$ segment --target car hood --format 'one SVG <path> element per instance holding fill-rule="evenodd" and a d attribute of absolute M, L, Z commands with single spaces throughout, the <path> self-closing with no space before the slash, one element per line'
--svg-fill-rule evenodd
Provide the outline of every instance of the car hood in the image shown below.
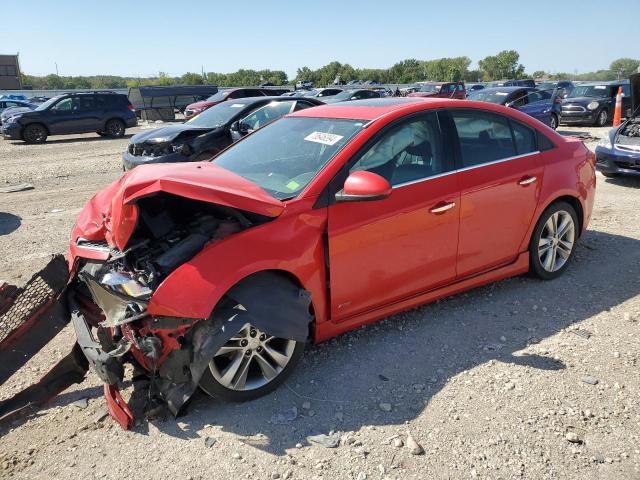
<path fill-rule="evenodd" d="M 213 127 L 209 128 L 203 127 L 194 127 L 188 124 L 176 124 L 157 129 L 153 129 L 134 135 L 131 140 L 132 143 L 137 144 L 145 143 L 154 144 L 169 142 L 173 141 L 180 137 L 189 138 L 200 135 L 220 127 Z"/>
<path fill-rule="evenodd" d="M 207 108 L 216 104 L 220 102 L 203 101 L 199 101 L 188 105 L 185 109 L 192 110 L 206 108 Z"/>
<path fill-rule="evenodd" d="M 570 104 L 587 105 L 592 102 L 595 101 L 601 102 L 609 99 L 606 97 L 574 97 L 572 98 L 565 98 L 562 100 L 562 104 Z"/>
<path fill-rule="evenodd" d="M 23 113 L 32 111 L 33 110 L 27 107 L 10 107 L 1 112 L 0 117 L 4 118 L 8 118 L 17 115 L 23 114 Z"/>
<path fill-rule="evenodd" d="M 231 207 L 269 217 L 278 217 L 285 208 L 281 201 L 271 196 L 256 184 L 211 162 L 194 162 L 192 163 L 144 165 L 130 171 L 96 195 L 85 205 L 78 218 L 72 234 L 73 243 L 80 237 L 90 240 L 106 240 L 111 247 L 124 250 L 137 222 L 137 210 L 135 203 L 137 199 L 162 192 L 195 200 Z"/>

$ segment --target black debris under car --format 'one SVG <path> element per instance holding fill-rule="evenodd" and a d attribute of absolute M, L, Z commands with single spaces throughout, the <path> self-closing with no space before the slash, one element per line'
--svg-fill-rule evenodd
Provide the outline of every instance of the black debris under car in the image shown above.
<path fill-rule="evenodd" d="M 249 133 L 291 112 L 323 104 L 323 102 L 314 98 L 284 97 L 266 97 L 250 97 L 226 101 L 211 107 L 186 122 L 151 130 L 135 135 L 123 154 L 123 170 L 129 170 L 140 165 L 162 163 L 201 161 L 209 159 L 225 148 Z"/>

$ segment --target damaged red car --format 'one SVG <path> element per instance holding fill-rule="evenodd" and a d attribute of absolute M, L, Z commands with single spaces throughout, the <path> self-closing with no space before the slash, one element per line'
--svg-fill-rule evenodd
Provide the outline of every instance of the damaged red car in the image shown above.
<path fill-rule="evenodd" d="M 151 378 L 151 391 L 177 415 L 198 387 L 210 395 L 233 401 L 251 400 L 276 388 L 299 362 L 306 343 L 323 341 L 338 334 L 412 307 L 507 277 L 530 272 L 545 280 L 559 276 L 568 267 L 580 234 L 588 227 L 595 191 L 595 156 L 578 139 L 564 138 L 525 114 L 498 105 L 442 99 L 404 99 L 368 100 L 323 106 L 294 113 L 252 134 L 207 163 L 153 165 L 136 168 L 98 194 L 83 209 L 74 228 L 68 254 L 69 281 L 65 292 L 66 308 L 75 327 L 79 348 L 104 382 L 111 413 L 124 427 L 131 425 L 131 415 L 116 389 L 126 361 Z"/>

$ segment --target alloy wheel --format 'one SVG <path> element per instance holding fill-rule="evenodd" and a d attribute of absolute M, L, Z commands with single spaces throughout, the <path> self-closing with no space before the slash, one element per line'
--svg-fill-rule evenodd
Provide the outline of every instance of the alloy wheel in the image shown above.
<path fill-rule="evenodd" d="M 109 135 L 114 136 L 119 136 L 123 133 L 123 128 L 121 123 L 117 121 L 114 121 L 110 122 L 107 128 Z"/>
<path fill-rule="evenodd" d="M 224 344 L 209 363 L 209 368 L 213 377 L 223 386 L 234 391 L 245 391 L 257 389 L 266 385 L 276 378 L 285 368 L 291 359 L 297 343 L 293 340 L 278 338 L 261 331 L 250 324 L 245 324 L 237 334 Z"/>
<path fill-rule="evenodd" d="M 601 126 L 605 126 L 607 122 L 608 118 L 608 115 L 606 110 L 602 110 L 598 117 L 598 125 Z"/>
<path fill-rule="evenodd" d="M 541 232 L 538 244 L 538 257 L 543 268 L 548 272 L 555 272 L 561 269 L 565 264 L 569 258 L 573 250 L 575 241 L 575 225 L 572 216 L 567 212 L 563 210 L 559 210 L 551 215 L 545 224 Z"/>

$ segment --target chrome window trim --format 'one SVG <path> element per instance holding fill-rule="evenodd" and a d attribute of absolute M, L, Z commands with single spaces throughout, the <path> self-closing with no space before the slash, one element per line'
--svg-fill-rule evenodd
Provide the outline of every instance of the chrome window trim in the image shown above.
<path fill-rule="evenodd" d="M 399 188 L 439 178 L 453 174 L 492 165 L 522 158 L 527 157 L 531 155 L 536 155 L 542 153 L 539 151 L 536 151 L 527 153 L 493 161 L 489 162 L 462 168 L 438 174 L 432 176 L 414 180 L 395 185 L 392 185 L 392 189 Z"/>

